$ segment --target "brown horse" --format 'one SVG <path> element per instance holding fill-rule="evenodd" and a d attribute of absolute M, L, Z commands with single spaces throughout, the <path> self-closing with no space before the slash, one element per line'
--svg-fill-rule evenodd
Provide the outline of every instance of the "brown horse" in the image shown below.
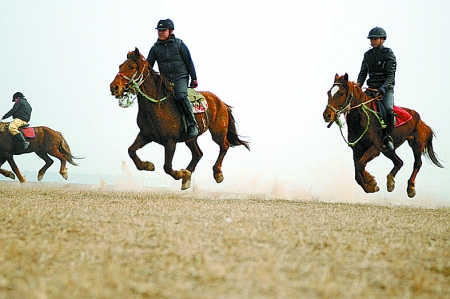
<path fill-rule="evenodd" d="M 30 142 L 28 149 L 24 150 L 21 143 L 9 133 L 8 127 L 9 123 L 0 122 L 0 166 L 7 160 L 13 171 L 13 173 L 7 170 L 0 168 L 0 172 L 4 176 L 15 180 L 15 174 L 21 183 L 25 183 L 26 179 L 20 172 L 13 158 L 14 155 L 18 155 L 35 152 L 39 157 L 45 161 L 45 165 L 38 171 L 38 181 L 41 181 L 46 171 L 54 162 L 49 156 L 50 155 L 58 158 L 61 162 L 60 173 L 63 178 L 67 180 L 68 177 L 66 165 L 66 161 L 73 165 L 77 165 L 72 159 L 80 159 L 72 155 L 69 145 L 61 133 L 44 126 L 34 127 L 35 137 L 26 139 Z"/>
<path fill-rule="evenodd" d="M 172 88 L 168 80 L 151 69 L 147 61 L 136 47 L 135 49 L 127 54 L 127 60 L 119 66 L 119 72 L 110 85 L 111 94 L 119 99 L 119 106 L 128 106 L 130 94 L 137 96 L 139 110 L 137 117 L 137 123 L 140 130 L 134 142 L 127 150 L 138 170 L 154 171 L 154 164 L 148 161 L 141 161 L 135 152 L 140 148 L 153 141 L 165 147 L 165 156 L 164 171 L 176 180 L 182 179 L 182 191 L 190 187 L 191 176 L 203 154 L 197 142 L 197 138 L 188 137 L 182 125 L 182 115 L 174 97 Z M 207 108 L 204 113 L 196 113 L 196 119 L 199 126 L 199 136 L 209 129 L 213 140 L 220 148 L 219 155 L 213 167 L 213 175 L 217 183 L 221 183 L 224 178 L 222 172 L 222 162 L 230 146 L 242 145 L 249 149 L 248 142 L 240 139 L 235 125 L 235 121 L 231 111 L 231 107 L 220 100 L 217 96 L 210 92 L 200 92 L 207 100 Z M 187 168 L 177 171 L 171 168 L 177 142 L 185 142 L 192 154 L 192 158 Z"/>
<path fill-rule="evenodd" d="M 352 147 L 356 181 L 368 194 L 379 191 L 376 180 L 365 169 L 367 163 L 382 153 L 393 162 L 394 166 L 387 176 L 387 190 L 390 192 L 394 190 L 395 184 L 394 180 L 395 176 L 403 165 L 403 161 L 398 157 L 394 150 L 390 151 L 383 149 L 382 140 L 382 131 L 378 114 L 368 106 L 375 99 L 366 95 L 357 84 L 348 80 L 348 75 L 340 76 L 336 74 L 332 88 L 328 92 L 328 104 L 323 114 L 324 119 L 330 126 L 334 122 L 340 124 L 339 116 L 343 113 L 346 117 L 348 128 L 348 144 Z M 434 165 L 443 168 L 434 151 L 432 142 L 434 135 L 433 130 L 421 120 L 420 115 L 412 109 L 404 108 L 412 116 L 410 120 L 394 129 L 392 135 L 395 148 L 399 148 L 407 140 L 414 153 L 414 165 L 412 174 L 408 181 L 407 193 L 409 197 L 414 197 L 416 193 L 415 188 L 415 179 L 422 165 L 421 155 L 425 155 Z"/>

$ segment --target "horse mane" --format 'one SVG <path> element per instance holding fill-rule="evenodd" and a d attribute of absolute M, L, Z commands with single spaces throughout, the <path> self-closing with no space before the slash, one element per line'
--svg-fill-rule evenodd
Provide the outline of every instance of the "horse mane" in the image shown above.
<path fill-rule="evenodd" d="M 153 69 L 143 55 L 139 51 L 136 47 L 135 51 L 130 51 L 127 56 L 127 58 L 133 60 L 140 68 L 149 70 L 149 76 L 152 81 L 156 83 L 156 94 L 157 98 L 165 98 L 168 94 L 172 93 L 172 87 L 168 79 L 164 77 L 157 72 L 153 70 Z"/>

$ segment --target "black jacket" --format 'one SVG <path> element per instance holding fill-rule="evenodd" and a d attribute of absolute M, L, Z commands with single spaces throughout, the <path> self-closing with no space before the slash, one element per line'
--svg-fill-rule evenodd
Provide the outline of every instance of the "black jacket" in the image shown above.
<path fill-rule="evenodd" d="M 360 72 L 358 76 L 357 83 L 362 87 L 368 74 L 369 78 L 367 81 L 367 85 L 372 88 L 376 88 L 377 89 L 383 86 L 387 89 L 393 89 L 395 82 L 395 75 L 397 63 L 396 62 L 396 58 L 393 52 L 390 48 L 385 47 L 381 45 L 381 46 L 377 48 L 373 48 L 369 50 L 364 54 L 364 58 L 362 63 Z"/>
<path fill-rule="evenodd" d="M 197 80 L 195 68 L 189 51 L 187 47 L 181 39 L 176 38 L 173 33 L 168 39 L 164 41 L 158 40 L 150 50 L 147 59 L 152 69 L 156 60 L 158 64 L 159 72 L 171 82 L 175 82 L 181 78 L 190 76 L 192 80 Z"/>
<path fill-rule="evenodd" d="M 10 111 L 5 114 L 2 118 L 5 119 L 11 116 L 14 118 L 18 118 L 26 122 L 30 121 L 32 109 L 30 105 L 26 99 L 25 98 L 21 98 L 15 103 Z"/>

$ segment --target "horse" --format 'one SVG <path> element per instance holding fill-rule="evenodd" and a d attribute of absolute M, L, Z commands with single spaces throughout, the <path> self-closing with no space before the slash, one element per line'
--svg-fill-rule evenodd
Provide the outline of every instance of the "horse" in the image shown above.
<path fill-rule="evenodd" d="M 137 150 L 152 142 L 156 142 L 164 147 L 165 153 L 164 171 L 176 180 L 182 179 L 181 191 L 190 188 L 191 176 L 203 155 L 196 139 L 209 129 L 213 140 L 220 148 L 218 157 L 213 167 L 213 177 L 218 184 L 224 180 L 222 169 L 222 162 L 230 146 L 232 147 L 241 145 L 250 150 L 249 142 L 244 140 L 237 132 L 235 121 L 231 108 L 214 94 L 207 91 L 200 92 L 206 100 L 208 106 L 204 113 L 196 113 L 195 117 L 199 126 L 199 134 L 195 137 L 189 137 L 184 129 L 181 112 L 174 96 L 173 89 L 169 81 L 151 68 L 148 62 L 136 47 L 135 50 L 128 52 L 126 61 L 119 66 L 119 71 L 110 85 L 111 94 L 119 100 L 119 106 L 126 107 L 130 105 L 130 95 L 137 96 L 138 107 L 137 122 L 140 131 L 132 144 L 128 149 L 128 153 L 138 170 L 154 171 L 156 166 L 151 162 L 141 160 L 136 153 Z M 172 165 L 176 144 L 183 141 L 191 152 L 192 158 L 186 169 L 173 170 Z"/>
<path fill-rule="evenodd" d="M 412 109 L 400 107 L 410 115 L 410 120 L 394 128 L 392 135 L 395 150 L 388 150 L 383 148 L 382 140 L 383 136 L 380 117 L 376 111 L 370 108 L 370 104 L 374 103 L 379 97 L 370 97 L 354 82 L 348 81 L 348 74 L 341 76 L 335 74 L 334 83 L 328 93 L 328 103 L 323 113 L 323 118 L 330 126 L 335 122 L 341 126 L 339 116 L 344 113 L 348 127 L 348 145 L 352 147 L 355 172 L 355 180 L 363 189 L 367 193 L 373 193 L 380 190 L 375 179 L 365 168 L 367 164 L 381 153 L 392 161 L 394 166 L 387 176 L 387 191 L 392 192 L 395 187 L 395 176 L 404 164 L 394 151 L 406 141 L 412 149 L 414 157 L 413 171 L 408 181 L 407 193 L 410 198 L 416 196 L 415 183 L 416 177 L 422 165 L 421 155 L 423 155 L 437 167 L 443 168 L 433 148 L 434 131 L 425 123 L 421 119 L 419 113 Z"/>
<path fill-rule="evenodd" d="M 13 156 L 25 154 L 34 152 L 38 156 L 45 161 L 45 165 L 38 171 L 38 181 L 42 180 L 46 171 L 55 162 L 48 156 L 50 155 L 57 158 L 61 161 L 60 172 L 61 176 L 66 180 L 68 179 L 66 161 L 75 166 L 78 164 L 74 162 L 74 159 L 82 159 L 79 157 L 74 157 L 67 142 L 61 133 L 45 126 L 38 126 L 30 129 L 34 129 L 34 136 L 26 139 L 30 143 L 27 149 L 23 149 L 22 143 L 10 134 L 8 129 L 9 123 L 7 122 L 0 122 L 0 167 L 1 167 L 7 160 L 13 172 L 0 168 L 0 172 L 4 176 L 14 180 L 16 175 L 20 182 L 21 183 L 25 183 L 26 179 L 21 173 L 14 160 Z"/>

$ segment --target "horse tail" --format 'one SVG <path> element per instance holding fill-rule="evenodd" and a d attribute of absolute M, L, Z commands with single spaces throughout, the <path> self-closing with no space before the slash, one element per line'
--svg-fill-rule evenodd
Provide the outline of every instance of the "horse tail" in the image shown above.
<path fill-rule="evenodd" d="M 435 132 L 428 125 L 423 122 L 422 121 L 424 130 L 425 138 L 423 154 L 429 160 L 435 165 L 440 168 L 444 168 L 444 166 L 440 163 L 439 159 L 434 151 L 432 141 L 433 141 L 433 137 L 435 137 Z"/>
<path fill-rule="evenodd" d="M 59 150 L 62 154 L 66 156 L 68 162 L 73 165 L 76 166 L 78 166 L 78 164 L 74 162 L 74 159 L 81 159 L 81 158 L 73 156 L 71 152 L 70 148 L 67 142 L 63 136 L 62 133 L 59 133 L 61 140 L 59 148 Z"/>
<path fill-rule="evenodd" d="M 249 142 L 241 139 L 241 136 L 238 135 L 235 120 L 231 110 L 232 107 L 227 105 L 228 115 L 228 124 L 227 139 L 230 144 L 233 148 L 235 146 L 244 145 L 250 152 L 250 149 Z"/>

